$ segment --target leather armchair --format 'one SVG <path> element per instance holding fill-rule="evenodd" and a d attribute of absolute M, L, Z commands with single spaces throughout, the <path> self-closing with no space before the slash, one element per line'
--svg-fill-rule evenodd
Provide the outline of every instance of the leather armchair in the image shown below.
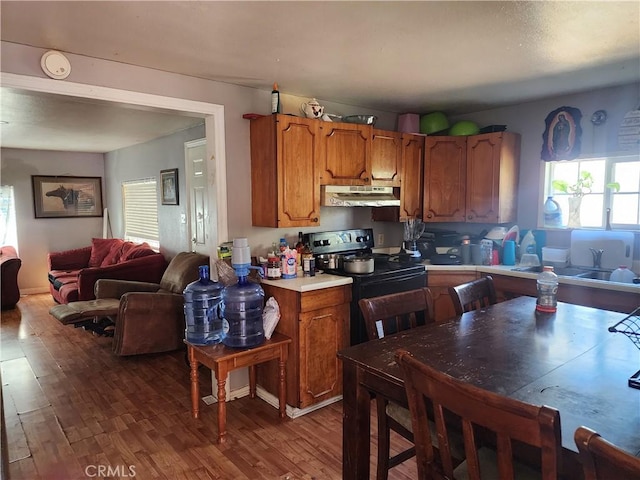
<path fill-rule="evenodd" d="M 96 282 L 95 293 L 97 299 L 119 298 L 119 306 L 114 331 L 113 352 L 120 356 L 164 352 L 180 349 L 183 345 L 185 324 L 183 291 L 186 286 L 199 278 L 198 269 L 199 265 L 209 265 L 209 256 L 188 252 L 180 252 L 172 259 L 163 275 L 159 284 L 154 283 L 107 279 L 101 279 Z"/>

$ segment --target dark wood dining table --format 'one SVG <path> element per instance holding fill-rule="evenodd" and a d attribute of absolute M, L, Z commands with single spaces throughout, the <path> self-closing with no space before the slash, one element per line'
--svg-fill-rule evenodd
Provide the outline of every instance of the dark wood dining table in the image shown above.
<path fill-rule="evenodd" d="M 427 325 L 347 348 L 337 353 L 343 363 L 343 480 L 369 479 L 370 455 L 370 412 L 372 392 L 406 405 L 406 398 L 401 371 L 394 358 L 397 349 L 406 349 L 422 361 L 452 376 L 491 391 L 534 404 L 552 406 L 560 411 L 563 454 L 563 471 L 567 478 L 581 478 L 582 474 L 573 437 L 576 428 L 582 425 L 590 427 L 627 452 L 640 456 L 640 390 L 628 387 L 628 380 L 640 367 L 640 350 L 623 333 L 610 333 L 607 328 L 625 318 L 626 314 L 559 302 L 556 314 L 541 314 L 535 311 L 535 298 L 523 296 L 453 318 L 445 322 Z"/>

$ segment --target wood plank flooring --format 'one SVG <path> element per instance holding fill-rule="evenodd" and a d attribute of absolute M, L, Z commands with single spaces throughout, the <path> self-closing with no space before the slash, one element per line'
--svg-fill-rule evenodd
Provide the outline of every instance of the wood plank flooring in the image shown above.
<path fill-rule="evenodd" d="M 69 480 L 95 478 L 124 479 L 225 479 L 328 480 L 341 478 L 342 458 L 342 406 L 339 402 L 298 418 L 279 421 L 277 410 L 261 400 L 246 397 L 229 402 L 227 409 L 227 444 L 216 445 L 216 405 L 201 404 L 199 420 L 192 419 L 190 409 L 189 371 L 183 351 L 130 357 L 117 357 L 111 353 L 111 338 L 96 336 L 84 329 L 62 325 L 47 313 L 54 303 L 49 294 L 22 296 L 16 309 L 2 312 L 0 333 L 2 385 L 7 439 L 10 478 L 14 480 Z M 389 480 L 407 480 L 417 477 L 414 459 L 390 470 Z M 203 367 L 200 373 L 202 395 L 211 391 L 211 372 Z M 375 420 L 372 416 L 371 478 L 375 478 Z M 395 434 L 392 441 L 394 451 L 406 448 L 407 443 Z"/>

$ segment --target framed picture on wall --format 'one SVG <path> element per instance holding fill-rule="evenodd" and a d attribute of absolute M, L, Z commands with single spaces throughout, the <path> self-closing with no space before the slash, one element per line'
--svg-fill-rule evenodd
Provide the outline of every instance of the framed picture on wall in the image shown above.
<path fill-rule="evenodd" d="M 179 205 L 178 173 L 178 169 L 173 169 L 161 170 L 160 174 L 161 176 L 161 201 L 162 205 Z"/>
<path fill-rule="evenodd" d="M 34 176 L 32 178 L 35 218 L 97 217 L 103 217 L 103 210 L 101 186 L 101 177 L 50 176 Z"/>

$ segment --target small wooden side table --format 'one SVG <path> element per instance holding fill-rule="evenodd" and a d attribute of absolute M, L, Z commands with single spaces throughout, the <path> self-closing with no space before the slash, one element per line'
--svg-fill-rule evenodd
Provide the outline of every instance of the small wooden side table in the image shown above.
<path fill-rule="evenodd" d="M 279 360 L 279 416 L 283 419 L 286 415 L 286 364 L 288 356 L 288 347 L 292 339 L 280 333 L 274 332 L 271 338 L 259 346 L 251 348 L 231 348 L 221 344 L 205 346 L 194 345 L 186 341 L 190 366 L 192 413 L 193 418 L 198 418 L 200 394 L 199 390 L 198 367 L 200 362 L 215 372 L 218 388 L 218 436 L 217 443 L 225 443 L 226 427 L 226 393 L 225 389 L 228 373 L 238 368 L 249 367 L 250 397 L 255 399 L 256 393 L 256 378 L 255 365 L 275 359 Z"/>

